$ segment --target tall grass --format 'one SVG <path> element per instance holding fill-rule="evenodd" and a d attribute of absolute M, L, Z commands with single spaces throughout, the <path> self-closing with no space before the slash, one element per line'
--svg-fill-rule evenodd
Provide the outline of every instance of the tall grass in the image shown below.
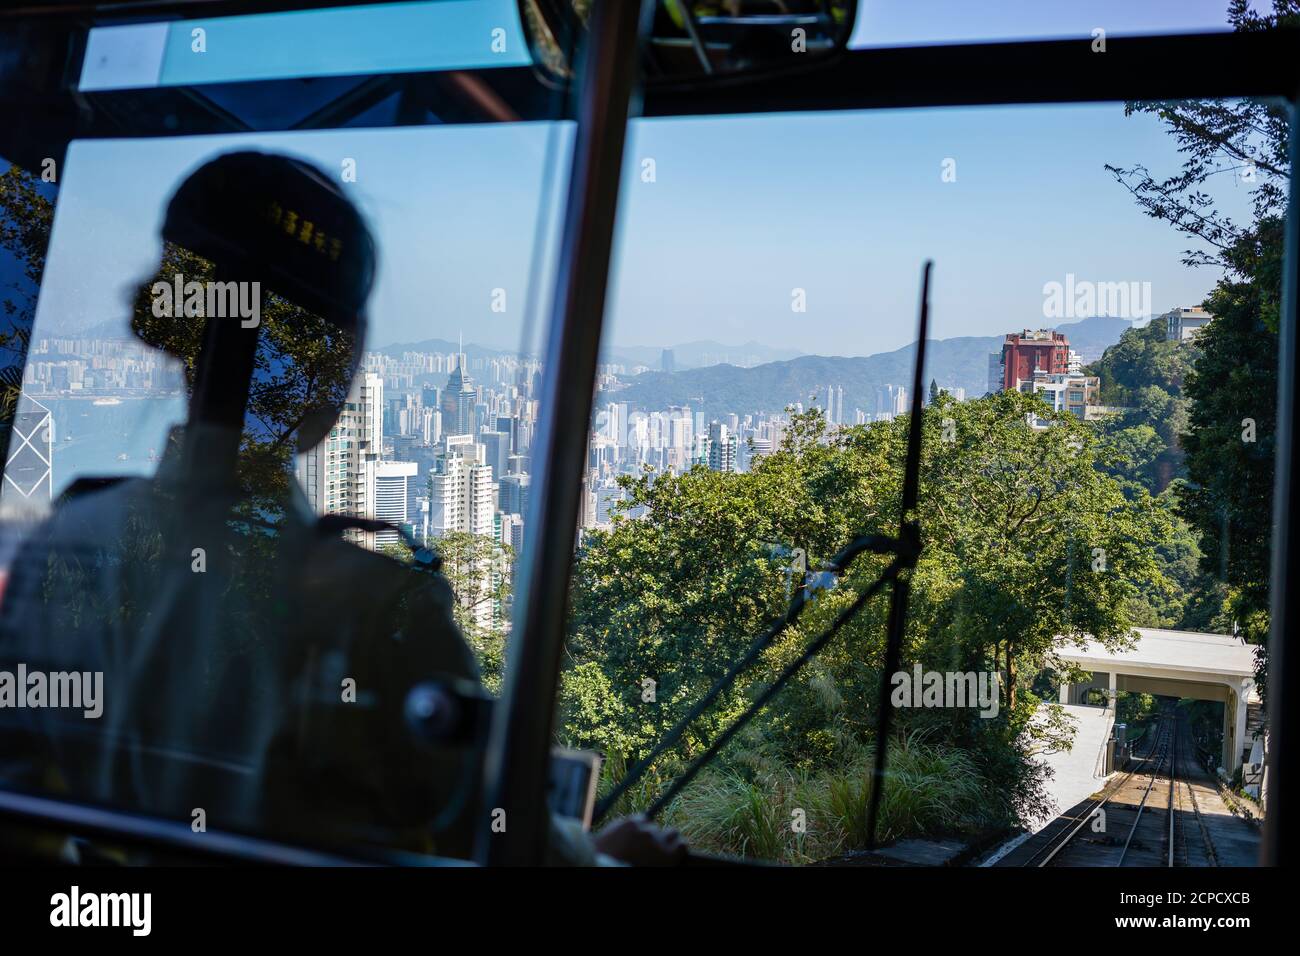
<path fill-rule="evenodd" d="M 872 787 L 873 749 L 866 746 L 836 768 L 803 775 L 761 760 L 757 769 L 733 764 L 729 769 L 706 772 L 668 808 L 668 821 L 681 829 L 693 846 L 702 850 L 803 864 L 867 846 L 867 811 Z M 878 843 L 902 837 L 970 832 L 990 823 L 986 786 L 971 755 L 963 750 L 929 744 L 919 731 L 896 742 L 891 749 L 877 832 Z"/>

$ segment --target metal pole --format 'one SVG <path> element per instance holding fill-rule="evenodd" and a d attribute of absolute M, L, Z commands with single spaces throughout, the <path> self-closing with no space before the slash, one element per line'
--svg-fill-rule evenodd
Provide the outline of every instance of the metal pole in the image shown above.
<path fill-rule="evenodd" d="M 496 710 L 485 757 L 484 804 L 479 824 L 478 861 L 492 865 L 538 865 L 545 860 L 548 819 L 546 799 L 554 707 L 566 629 L 567 602 L 605 299 L 627 124 L 639 61 L 637 45 L 642 5 L 621 0 L 605 0 L 593 6 L 577 79 L 577 126 L 548 344 L 537 441 L 539 462 L 527 517 L 530 533 L 519 567 L 511 644 L 501 704 Z"/>
<path fill-rule="evenodd" d="M 1298 202 L 1297 159 L 1300 154 L 1300 131 L 1297 127 L 1294 99 L 1291 112 L 1289 156 L 1292 170 L 1286 224 L 1282 303 L 1279 315 L 1278 394 L 1271 583 L 1268 698 L 1269 726 L 1266 779 L 1267 797 L 1261 863 L 1272 866 L 1295 863 L 1295 827 L 1287 818 L 1286 803 L 1296 762 L 1290 760 L 1286 748 L 1297 745 L 1296 719 L 1298 711 L 1291 700 L 1300 677 L 1300 654 L 1287 646 L 1300 616 L 1300 588 L 1288 587 L 1289 568 L 1298 564 L 1299 530 L 1291 520 L 1291 505 L 1298 466 L 1294 429 L 1297 416 L 1295 378 L 1297 335 L 1298 256 L 1300 252 L 1297 217 Z"/>

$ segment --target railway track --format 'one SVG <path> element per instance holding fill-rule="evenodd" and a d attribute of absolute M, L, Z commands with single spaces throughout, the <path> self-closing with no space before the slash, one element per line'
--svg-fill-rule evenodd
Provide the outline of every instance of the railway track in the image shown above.
<path fill-rule="evenodd" d="M 1179 713 L 1175 727 L 1175 740 L 1170 785 L 1170 828 L 1168 866 L 1219 866 L 1220 859 L 1206 816 L 1202 811 L 1193 779 L 1198 770 L 1190 731 L 1185 716 Z"/>
<path fill-rule="evenodd" d="M 1219 857 L 1198 801 L 1192 777 L 1196 769 L 1185 717 L 1173 705 L 1163 708 L 1145 753 L 1135 758 L 1136 765 L 1106 787 L 1098 797 L 1073 816 L 1062 816 L 1037 848 L 1020 862 L 1020 866 L 1126 866 L 1159 867 L 1219 865 Z"/>

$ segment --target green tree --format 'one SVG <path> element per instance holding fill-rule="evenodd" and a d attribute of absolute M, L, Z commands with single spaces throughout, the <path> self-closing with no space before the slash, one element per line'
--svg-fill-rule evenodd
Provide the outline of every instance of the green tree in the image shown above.
<path fill-rule="evenodd" d="M 12 256 L 18 267 L 18 278 L 0 292 L 0 306 L 4 313 L 4 325 L 0 327 L 0 429 L 5 429 L 12 422 L 21 388 L 22 374 L 53 217 L 54 205 L 36 176 L 12 164 L 0 177 L 0 249 Z"/>
<path fill-rule="evenodd" d="M 1180 436 L 1187 428 L 1188 414 L 1184 385 L 1199 351 L 1192 343 L 1168 341 L 1162 323 L 1150 322 L 1145 327 L 1128 329 L 1086 372 L 1101 379 L 1101 404 L 1124 409 L 1098 423 L 1099 429 L 1123 452 L 1124 468 L 1116 478 L 1138 481 L 1154 496 L 1165 490 L 1171 482 L 1185 475 Z"/>
<path fill-rule="evenodd" d="M 441 572 L 446 577 L 456 599 L 453 612 L 457 624 L 478 658 L 486 687 L 494 691 L 499 690 L 504 658 L 504 648 L 512 589 L 512 549 L 495 541 L 492 537 L 465 532 L 448 532 L 427 542 L 441 558 Z"/>
<path fill-rule="evenodd" d="M 920 513 L 926 549 L 916 570 L 903 660 L 929 669 L 1002 672 L 1003 698 L 999 720 L 981 720 L 968 711 L 915 711 L 901 717 L 900 735 L 915 729 L 980 754 L 979 765 L 1021 808 L 1033 802 L 1038 773 L 1028 758 L 1042 727 L 1028 721 L 1040 702 L 1024 688 L 1062 643 L 1091 636 L 1114 648 L 1129 639 L 1144 589 L 1169 587 L 1154 554 L 1174 536 L 1168 511 L 1153 507 L 1144 488 L 1131 497 L 1105 467 L 1108 450 L 1085 422 L 1051 411 L 1037 398 L 1013 391 L 962 404 L 943 394 L 926 412 Z M 780 448 L 744 474 L 693 471 L 628 479 L 626 508 L 647 508 L 644 518 L 617 517 L 611 528 L 587 535 L 578 554 L 561 726 L 570 741 L 633 759 L 663 734 L 786 605 L 791 551 L 802 548 L 814 568 L 858 534 L 896 531 L 907 418 L 827 432 L 821 414 L 815 410 L 796 417 Z M 887 601 L 871 603 L 775 702 L 743 747 L 749 757 L 812 774 L 871 746 Z M 800 622 L 682 743 L 679 757 L 696 754 L 794 654 L 882 570 L 884 558 L 863 557 L 840 587 L 818 597 Z M 1054 422 L 1044 430 L 1028 427 L 1031 414 Z M 1047 721 L 1048 733 L 1063 733 L 1060 721 Z"/>
<path fill-rule="evenodd" d="M 1216 318 L 1198 336 L 1199 355 L 1184 387 L 1190 406 L 1186 435 L 1182 439 L 1189 485 L 1182 499 L 1181 513 L 1200 536 L 1204 569 L 1226 584 L 1231 615 L 1250 641 L 1257 643 L 1257 681 L 1266 695 L 1269 569 L 1275 412 L 1278 311 L 1281 290 L 1282 240 L 1289 181 L 1289 109 L 1286 104 L 1265 100 L 1129 102 L 1125 112 L 1158 116 L 1177 142 L 1184 161 L 1178 173 L 1158 180 L 1143 166 L 1107 167 L 1148 216 L 1167 222 L 1198 244 L 1184 253 L 1185 265 L 1216 265 L 1225 273 L 1204 305 Z M 1274 0 L 1271 13 L 1254 12 L 1247 0 L 1230 0 L 1229 19 L 1237 31 L 1250 32 L 1300 26 L 1300 0 Z M 1251 221 L 1239 223 L 1216 208 L 1211 184 L 1227 179 L 1252 185 Z M 1249 440 L 1247 418 L 1254 423 L 1253 441 Z"/>
<path fill-rule="evenodd" d="M 1185 494 L 1182 512 L 1201 537 L 1205 569 L 1227 585 L 1230 614 L 1249 640 L 1259 646 L 1257 676 L 1263 694 L 1267 685 L 1267 648 L 1276 416 L 1276 380 L 1277 330 L 1282 262 L 1281 221 L 1261 224 L 1261 237 L 1251 262 L 1241 264 L 1245 280 L 1221 280 L 1206 304 L 1217 316 L 1200 334 L 1202 355 L 1186 387 L 1193 401 L 1185 443 L 1190 484 Z"/>
<path fill-rule="evenodd" d="M 1114 648 L 1126 640 L 1135 624 L 1132 607 L 1143 586 L 1167 587 L 1152 554 L 1173 532 L 1167 515 L 1153 506 L 1144 490 L 1132 496 L 1108 473 L 1107 449 L 1087 425 L 1068 413 L 1047 413 L 1041 400 L 1007 391 L 976 402 L 941 401 L 942 414 L 956 423 L 952 441 L 934 435 L 923 489 L 923 514 L 927 530 L 927 559 L 944 569 L 937 577 L 952 589 L 945 605 L 953 639 L 1002 664 L 1008 705 L 1015 709 L 1019 674 L 1042 668 L 1061 639 L 1079 641 L 1088 635 Z M 1051 427 L 1035 431 L 1024 424 L 1030 413 L 1051 421 Z"/>

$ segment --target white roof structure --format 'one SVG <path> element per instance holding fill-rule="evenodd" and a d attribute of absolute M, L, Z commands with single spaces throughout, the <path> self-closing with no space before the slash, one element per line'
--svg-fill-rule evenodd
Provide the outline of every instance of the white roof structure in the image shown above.
<path fill-rule="evenodd" d="M 1060 657 L 1087 669 L 1108 672 L 1115 668 L 1127 673 L 1138 673 L 1148 669 L 1183 672 L 1191 679 L 1203 679 L 1208 676 L 1250 678 L 1255 674 L 1254 647 L 1233 636 L 1197 632 L 1139 628 L 1137 641 L 1131 649 L 1112 653 L 1098 642 L 1090 640 L 1084 649 L 1068 643 L 1057 651 Z"/>
<path fill-rule="evenodd" d="M 1130 691 L 1193 699 L 1222 701 L 1224 726 L 1222 766 L 1232 773 L 1249 751 L 1247 738 L 1248 704 L 1259 702 L 1255 681 L 1254 647 L 1233 636 L 1195 632 L 1139 628 L 1132 647 L 1112 653 L 1098 642 L 1089 640 L 1083 648 L 1062 639 L 1057 651 L 1058 657 L 1092 673 L 1090 682 L 1072 691 L 1069 684 L 1061 683 L 1061 704 L 1085 704 L 1079 693 L 1098 686 L 1101 675 L 1105 675 L 1110 700 L 1119 692 Z"/>

